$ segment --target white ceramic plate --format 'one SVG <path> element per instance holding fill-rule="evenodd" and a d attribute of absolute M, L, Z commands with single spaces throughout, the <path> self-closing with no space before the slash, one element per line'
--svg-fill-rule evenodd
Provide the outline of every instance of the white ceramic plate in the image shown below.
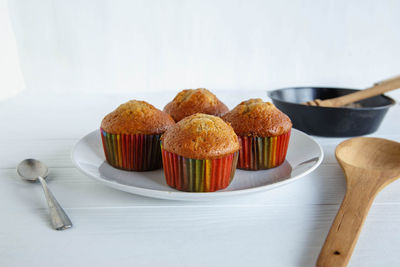
<path fill-rule="evenodd" d="M 323 158 L 323 151 L 320 146 L 313 138 L 298 130 L 292 129 L 291 136 L 286 161 L 280 166 L 272 169 L 259 171 L 251 171 L 237 170 L 234 179 L 228 188 L 216 192 L 206 193 L 198 193 L 182 192 L 169 187 L 166 183 L 162 169 L 153 171 L 143 172 L 133 172 L 120 170 L 112 167 L 106 162 L 101 142 L 100 131 L 96 130 L 87 135 L 77 142 L 72 151 L 72 160 L 76 167 L 85 174 L 97 180 L 106 185 L 116 189 L 136 194 L 155 198 L 181 200 L 198 201 L 203 201 L 247 194 L 274 189 L 279 186 L 287 184 L 296 180 L 308 174 L 317 168 L 320 164 Z"/>

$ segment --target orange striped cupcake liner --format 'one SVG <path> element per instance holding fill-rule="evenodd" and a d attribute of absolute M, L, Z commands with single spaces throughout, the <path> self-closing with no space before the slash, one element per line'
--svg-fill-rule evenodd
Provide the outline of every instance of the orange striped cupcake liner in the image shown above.
<path fill-rule="evenodd" d="M 102 129 L 100 129 L 101 133 L 102 142 L 106 159 L 107 162 L 113 167 L 125 170 L 134 171 L 147 171 L 161 168 L 162 166 L 160 142 L 160 138 L 161 134 L 154 135 L 140 134 L 128 135 L 130 134 L 112 134 L 108 133 Z"/>
<path fill-rule="evenodd" d="M 257 137 L 239 136 L 240 148 L 238 163 L 237 168 L 241 169 L 252 170 L 257 170 L 273 168 L 278 166 L 282 164 L 285 160 L 289 142 L 290 136 L 290 130 L 284 134 L 279 136 L 267 137 Z"/>
<path fill-rule="evenodd" d="M 206 160 L 186 158 L 162 149 L 162 157 L 164 172 L 167 184 L 171 187 L 181 191 L 194 192 L 213 192 L 228 187 L 234 176 L 236 168 L 238 156 L 238 151 L 222 158 L 216 159 Z"/>

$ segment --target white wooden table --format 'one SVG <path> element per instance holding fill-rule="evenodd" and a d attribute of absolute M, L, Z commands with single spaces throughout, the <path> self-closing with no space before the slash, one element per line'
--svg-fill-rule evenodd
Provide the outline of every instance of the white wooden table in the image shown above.
<path fill-rule="evenodd" d="M 345 179 L 333 153 L 336 145 L 344 139 L 315 137 L 323 147 L 326 156 L 321 166 L 313 173 L 293 183 L 273 190 L 244 197 L 227 199 L 222 201 L 195 203 L 152 199 L 121 192 L 107 187 L 85 176 L 73 167 L 70 158 L 71 147 L 80 138 L 99 126 L 104 115 L 129 99 L 145 99 L 161 109 L 177 92 L 134 94 L 130 95 L 50 94 L 40 93 L 36 95 L 28 91 L 14 98 L 0 103 L 0 266 L 313 266 L 345 192 Z M 351 260 L 349 266 L 400 266 L 400 182 L 394 182 L 379 194 L 372 207 Z M 15 167 L 23 159 L 30 157 L 41 159 L 50 167 L 49 186 L 74 223 L 74 228 L 64 231 L 54 231 L 50 226 L 46 203 L 40 185 L 23 182 L 17 175 Z M 371 135 L 400 141 L 400 105 L 391 108 L 379 130 Z M 242 100 L 252 97 L 266 98 L 265 91 L 231 92 L 216 91 L 217 95 L 231 108 Z M 400 101 L 400 93 L 390 95 Z"/>

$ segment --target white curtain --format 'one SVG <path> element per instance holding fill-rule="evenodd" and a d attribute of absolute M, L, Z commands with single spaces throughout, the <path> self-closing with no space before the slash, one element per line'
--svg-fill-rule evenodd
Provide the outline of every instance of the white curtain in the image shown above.
<path fill-rule="evenodd" d="M 24 82 L 20 68 L 15 37 L 13 32 L 8 10 L 6 0 L 0 0 L 0 101 L 15 95 L 19 92 L 24 88 Z"/>
<path fill-rule="evenodd" d="M 400 15 L 400 1 L 350 0 L 200 0 L 14 0 L 9 2 L 10 11 L 21 57 L 23 72 L 29 90 L 44 90 L 100 92 L 133 92 L 143 90 L 155 91 L 188 88 L 206 87 L 212 89 L 267 89 L 294 85 L 368 86 L 375 81 L 400 73 Z"/>

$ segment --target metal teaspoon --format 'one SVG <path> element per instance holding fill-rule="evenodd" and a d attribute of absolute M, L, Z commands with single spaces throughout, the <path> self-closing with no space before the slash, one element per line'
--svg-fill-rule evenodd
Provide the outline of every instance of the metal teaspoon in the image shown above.
<path fill-rule="evenodd" d="M 35 182 L 39 180 L 43 188 L 48 205 L 52 224 L 53 228 L 57 230 L 64 230 L 72 227 L 72 223 L 67 215 L 63 209 L 57 201 L 49 189 L 45 180 L 48 174 L 48 169 L 46 165 L 40 161 L 35 159 L 25 159 L 17 166 L 17 171 L 21 178 L 28 181 Z"/>

